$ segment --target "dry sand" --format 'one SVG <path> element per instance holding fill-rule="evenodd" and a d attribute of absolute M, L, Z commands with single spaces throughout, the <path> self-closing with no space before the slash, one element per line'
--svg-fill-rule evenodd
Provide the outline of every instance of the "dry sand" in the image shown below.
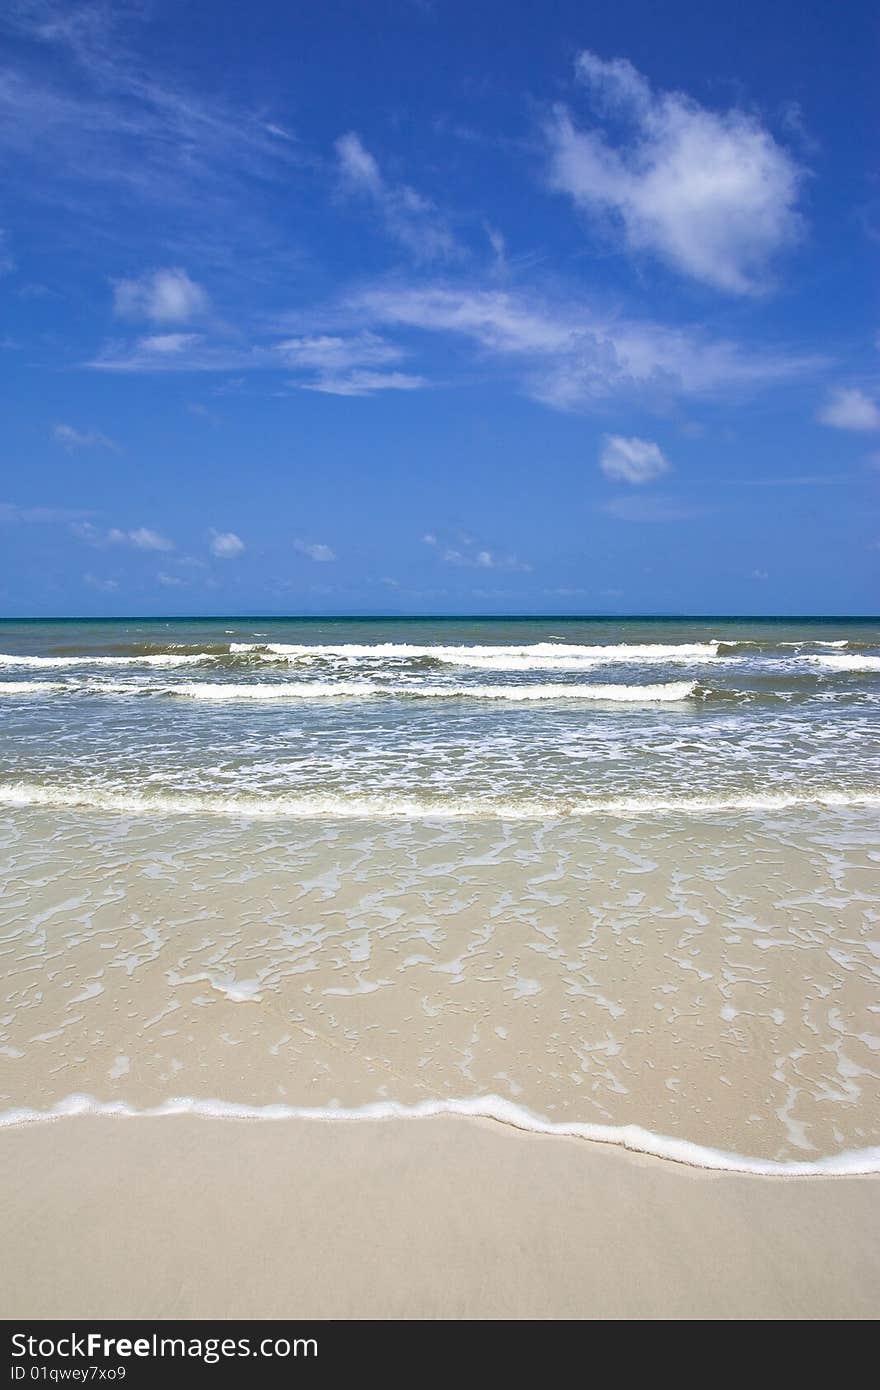
<path fill-rule="evenodd" d="M 241 1122 L 183 1117 L 140 1119 L 82 1117 L 6 1130 L 0 1136 L 0 1207 L 5 1258 L 0 1265 L 0 1308 L 5 1317 L 270 1318 L 872 1318 L 880 1311 L 880 1178 L 767 1178 L 710 1173 L 588 1142 L 522 1133 L 492 1122 L 448 1117 L 418 1120 Z"/>

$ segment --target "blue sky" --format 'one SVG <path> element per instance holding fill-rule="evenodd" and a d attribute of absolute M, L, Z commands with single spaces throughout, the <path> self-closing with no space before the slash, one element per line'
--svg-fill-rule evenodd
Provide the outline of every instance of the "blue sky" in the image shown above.
<path fill-rule="evenodd" d="M 866 4 L 746 2 L 739 5 L 420 0 L 294 5 L 277 0 L 84 4 L 12 0 L 0 20 L 2 353 L 5 434 L 0 492 L 0 614 L 12 615 L 321 612 L 611 612 L 874 613 L 878 608 L 880 429 L 877 269 L 880 187 L 869 153 L 876 131 L 877 19 Z"/>

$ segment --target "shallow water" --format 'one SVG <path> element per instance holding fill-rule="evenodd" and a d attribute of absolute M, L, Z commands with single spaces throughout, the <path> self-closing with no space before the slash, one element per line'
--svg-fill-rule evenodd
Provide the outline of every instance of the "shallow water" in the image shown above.
<path fill-rule="evenodd" d="M 880 627 L 863 622 L 571 622 L 527 622 L 0 624 L 1 1105 L 8 1119 L 65 1108 L 66 1097 L 89 1095 L 93 1104 L 333 1111 L 468 1104 L 519 1121 L 591 1132 L 701 1161 L 821 1164 L 855 1151 L 869 1168 L 880 1141 L 880 911 L 878 904 Z"/>

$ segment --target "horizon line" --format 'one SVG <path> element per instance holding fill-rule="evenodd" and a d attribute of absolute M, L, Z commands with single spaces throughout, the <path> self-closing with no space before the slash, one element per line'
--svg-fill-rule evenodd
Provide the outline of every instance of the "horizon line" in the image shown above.
<path fill-rule="evenodd" d="M 388 621 L 628 621 L 657 619 L 687 621 L 837 621 L 880 622 L 880 613 L 784 613 L 712 612 L 695 613 L 658 610 L 643 612 L 475 612 L 456 613 L 440 612 L 411 613 L 389 610 L 352 612 L 290 613 L 284 612 L 155 613 L 44 615 L 0 615 L 0 623 L 19 622 L 129 622 L 134 621 L 195 622 L 224 621 Z"/>

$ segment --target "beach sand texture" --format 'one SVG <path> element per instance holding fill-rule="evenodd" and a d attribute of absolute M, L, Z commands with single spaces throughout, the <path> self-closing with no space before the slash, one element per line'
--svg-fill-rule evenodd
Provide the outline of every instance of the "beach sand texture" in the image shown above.
<path fill-rule="evenodd" d="M 7 1130 L 0 1137 L 0 1214 L 9 1257 L 0 1264 L 0 1303 L 7 1317 L 273 1318 L 698 1318 L 703 1319 L 874 1318 L 880 1308 L 880 1178 L 768 1178 L 707 1172 L 585 1141 L 529 1134 L 486 1121 L 457 1118 L 390 1121 L 253 1123 L 181 1117 L 133 1120 L 83 1117 Z"/>

